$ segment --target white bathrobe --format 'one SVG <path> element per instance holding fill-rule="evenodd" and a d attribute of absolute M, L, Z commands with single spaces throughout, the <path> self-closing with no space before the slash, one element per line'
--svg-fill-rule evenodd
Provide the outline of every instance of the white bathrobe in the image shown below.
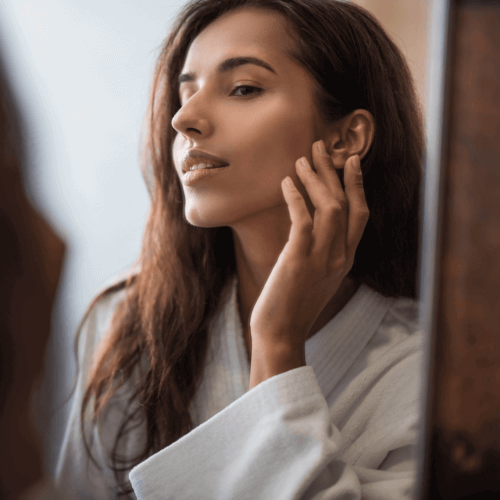
<path fill-rule="evenodd" d="M 386 298 L 365 285 L 361 286 L 344 308 L 306 343 L 306 366 L 277 375 L 248 391 L 250 372 L 237 305 L 235 278 L 224 307 L 211 324 L 209 349 L 204 374 L 190 410 L 195 427 L 190 433 L 133 468 L 129 475 L 137 500 L 245 500 L 345 500 L 349 499 L 412 500 L 416 485 L 418 441 L 422 427 L 420 408 L 422 357 L 422 334 L 418 329 L 418 301 Z M 80 343 L 81 372 L 57 471 L 57 483 L 60 491 L 79 499 L 113 499 L 114 478 L 107 457 L 123 412 L 123 402 L 130 388 L 116 395 L 93 434 L 93 450 L 102 470 L 88 462 L 81 440 L 79 409 L 92 354 L 98 341 L 105 334 L 114 309 L 123 296 L 122 292 L 108 297 L 95 307 L 85 324 Z M 120 449 L 127 454 L 139 449 L 145 435 L 139 429 L 123 440 Z"/>

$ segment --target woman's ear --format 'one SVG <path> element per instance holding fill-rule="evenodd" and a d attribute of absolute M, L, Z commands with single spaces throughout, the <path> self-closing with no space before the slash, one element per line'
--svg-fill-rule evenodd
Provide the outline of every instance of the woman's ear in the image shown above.
<path fill-rule="evenodd" d="M 361 160 L 368 152 L 373 141 L 375 130 L 375 124 L 373 116 L 369 111 L 362 109 L 357 109 L 335 123 L 327 139 L 328 151 L 336 169 L 342 169 L 350 156 L 358 155 Z"/>

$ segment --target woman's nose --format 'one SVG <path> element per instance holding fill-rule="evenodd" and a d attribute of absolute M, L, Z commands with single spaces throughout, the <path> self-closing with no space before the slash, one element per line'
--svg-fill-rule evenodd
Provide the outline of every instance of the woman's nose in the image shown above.
<path fill-rule="evenodd" d="M 173 128 L 178 132 L 188 137 L 195 137 L 197 138 L 209 136 L 213 130 L 213 123 L 211 118 L 209 117 L 210 111 L 208 103 L 204 102 L 201 95 L 193 95 L 177 112 L 174 116 L 171 123 Z"/>

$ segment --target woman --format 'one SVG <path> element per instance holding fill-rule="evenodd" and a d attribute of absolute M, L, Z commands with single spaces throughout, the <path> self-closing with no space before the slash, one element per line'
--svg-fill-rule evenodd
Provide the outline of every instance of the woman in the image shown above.
<path fill-rule="evenodd" d="M 82 498 L 239 498 L 266 499 L 411 498 L 415 477 L 415 442 L 418 419 L 419 332 L 417 322 L 418 205 L 423 143 L 422 122 L 411 78 L 403 57 L 371 15 L 355 5 L 331 0 L 196 0 L 183 10 L 158 60 L 149 115 L 149 140 L 145 162 L 152 202 L 138 271 L 99 294 L 89 309 L 79 337 L 80 367 L 77 394 L 58 469 L 58 484 Z"/>

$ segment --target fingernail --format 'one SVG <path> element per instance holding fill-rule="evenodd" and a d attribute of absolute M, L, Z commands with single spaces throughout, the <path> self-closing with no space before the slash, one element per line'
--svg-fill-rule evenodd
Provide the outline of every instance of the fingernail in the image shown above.
<path fill-rule="evenodd" d="M 359 157 L 357 154 L 352 161 L 352 166 L 355 171 L 359 174 L 361 173 L 360 162 Z"/>
<path fill-rule="evenodd" d="M 327 156 L 327 154 L 324 142 L 322 141 L 324 140 L 319 140 L 317 143 L 317 147 L 320 154 L 324 156 Z"/>
<path fill-rule="evenodd" d="M 302 166 L 310 170 L 311 170 L 311 168 L 306 158 L 304 157 L 302 157 L 300 161 L 301 161 Z"/>

